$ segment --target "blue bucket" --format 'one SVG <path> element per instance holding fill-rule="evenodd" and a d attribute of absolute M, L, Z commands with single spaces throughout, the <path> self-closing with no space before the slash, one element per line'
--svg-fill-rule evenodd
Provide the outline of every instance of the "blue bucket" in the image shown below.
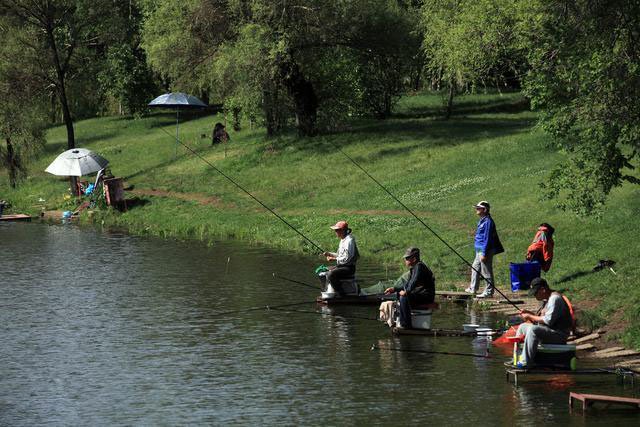
<path fill-rule="evenodd" d="M 535 277 L 540 277 L 541 269 L 540 263 L 536 261 L 531 262 L 519 263 L 510 263 L 510 269 L 511 287 L 513 292 L 520 290 L 525 290 L 530 288 L 530 283 Z"/>

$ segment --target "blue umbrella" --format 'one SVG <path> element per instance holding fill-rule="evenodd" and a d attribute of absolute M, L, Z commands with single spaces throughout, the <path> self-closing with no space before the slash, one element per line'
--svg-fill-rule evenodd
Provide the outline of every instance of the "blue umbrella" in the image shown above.
<path fill-rule="evenodd" d="M 172 109 L 176 109 L 176 157 L 177 155 L 177 150 L 179 142 L 179 113 L 180 109 L 206 108 L 207 105 L 194 96 L 179 92 L 172 92 L 160 96 L 151 101 L 148 105 L 150 107 L 158 107 Z"/>

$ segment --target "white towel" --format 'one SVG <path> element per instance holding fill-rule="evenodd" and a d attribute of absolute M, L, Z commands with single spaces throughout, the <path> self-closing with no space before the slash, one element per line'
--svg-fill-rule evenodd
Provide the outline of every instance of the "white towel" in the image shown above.
<path fill-rule="evenodd" d="M 385 301 L 380 304 L 379 310 L 379 317 L 380 321 L 386 322 L 391 328 L 394 324 L 394 313 L 395 301 Z"/>

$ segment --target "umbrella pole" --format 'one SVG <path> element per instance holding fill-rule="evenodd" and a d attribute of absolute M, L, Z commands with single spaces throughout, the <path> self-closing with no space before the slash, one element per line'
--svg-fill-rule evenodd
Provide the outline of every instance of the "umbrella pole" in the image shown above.
<path fill-rule="evenodd" d="M 176 108 L 176 140 L 175 153 L 174 158 L 177 158 L 179 141 L 179 108 L 180 107 Z"/>

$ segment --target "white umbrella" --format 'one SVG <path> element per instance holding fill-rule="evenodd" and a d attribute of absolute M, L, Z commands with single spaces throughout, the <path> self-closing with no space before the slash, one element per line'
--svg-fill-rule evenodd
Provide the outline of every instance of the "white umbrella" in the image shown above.
<path fill-rule="evenodd" d="M 82 148 L 76 148 L 66 151 L 59 155 L 45 170 L 45 171 L 54 175 L 63 176 L 81 176 L 91 174 L 99 171 L 107 166 L 109 162 L 101 156 L 89 150 Z"/>

